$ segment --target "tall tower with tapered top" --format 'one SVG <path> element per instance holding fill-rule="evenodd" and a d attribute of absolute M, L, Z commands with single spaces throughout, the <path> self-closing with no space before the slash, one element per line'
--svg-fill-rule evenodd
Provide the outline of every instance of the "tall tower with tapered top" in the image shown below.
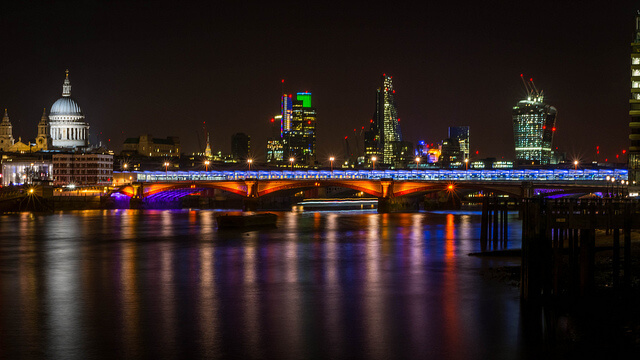
<path fill-rule="evenodd" d="M 395 91 L 393 88 L 392 77 L 385 74 L 382 75 L 382 86 L 376 90 L 376 106 L 373 118 L 370 124 L 370 130 L 365 133 L 365 155 L 370 161 L 374 156 L 382 164 L 392 165 L 396 162 L 398 145 L 402 141 L 402 137 L 395 100 Z"/>

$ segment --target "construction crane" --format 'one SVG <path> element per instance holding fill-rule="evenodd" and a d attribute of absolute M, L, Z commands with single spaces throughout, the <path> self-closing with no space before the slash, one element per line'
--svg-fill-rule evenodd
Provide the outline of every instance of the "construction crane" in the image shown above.
<path fill-rule="evenodd" d="M 543 91 L 538 91 L 538 90 L 532 78 L 530 78 L 528 82 L 524 79 L 523 74 L 520 74 L 521 78 L 522 81 L 525 87 L 526 93 L 527 91 L 527 96 L 529 99 L 534 98 L 541 98 L 543 95 Z"/>

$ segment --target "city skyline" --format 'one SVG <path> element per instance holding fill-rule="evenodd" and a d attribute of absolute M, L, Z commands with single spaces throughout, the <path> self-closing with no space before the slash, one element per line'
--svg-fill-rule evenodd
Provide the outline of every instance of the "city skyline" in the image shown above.
<path fill-rule="evenodd" d="M 456 12 L 446 5 L 395 6 L 385 10 L 393 24 L 385 26 L 386 18 L 375 9 L 365 9 L 353 24 L 344 18 L 361 8 L 347 6 L 341 15 L 319 5 L 305 10 L 298 6 L 289 7 L 280 15 L 284 20 L 262 35 L 268 16 L 276 11 L 268 6 L 247 9 L 245 18 L 223 19 L 236 9 L 231 5 L 218 11 L 206 6 L 174 8 L 167 4 L 159 3 L 153 17 L 144 13 L 147 5 L 73 5 L 61 5 L 55 8 L 12 7 L 2 14 L 8 63 L 1 75 L 0 105 L 9 109 L 14 135 L 34 139 L 43 108 L 59 97 L 60 72 L 67 68 L 73 73 L 74 94 L 90 119 L 93 143 L 101 132 L 101 141 L 112 140 L 108 146 L 119 151 L 125 138 L 152 131 L 157 137 L 180 136 L 186 153 L 197 151 L 196 132 L 204 120 L 210 128 L 213 151 L 230 149 L 230 134 L 243 131 L 252 137 L 255 150 L 264 149 L 270 119 L 280 93 L 302 90 L 314 93 L 314 105 L 318 110 L 318 160 L 342 153 L 342 139 L 356 127 L 364 126 L 370 120 L 371 100 L 380 73 L 392 73 L 400 95 L 397 100 L 406 139 L 416 144 L 418 140 L 439 141 L 449 126 L 469 125 L 480 157 L 499 156 L 514 158 L 510 108 L 523 95 L 518 75 L 523 72 L 545 86 L 550 101 L 559 111 L 555 144 L 570 158 L 576 156 L 591 161 L 599 144 L 602 158 L 611 158 L 628 146 L 628 55 L 632 29 L 633 4 L 603 9 L 590 1 L 578 7 L 565 4 L 547 5 L 555 11 L 548 24 L 534 31 L 513 26 L 524 5 L 498 7 L 495 13 L 472 4 Z M 294 39 L 286 45 L 298 49 L 311 42 L 318 45 L 308 56 L 282 56 L 266 50 L 282 34 Z M 470 34 L 447 23 L 458 16 L 476 31 Z M 161 32 L 160 25 L 177 9 L 175 25 Z M 214 41 L 209 46 L 231 55 L 225 61 L 195 35 Z M 387 41 L 390 51 L 374 53 L 368 46 Z M 296 14 L 305 14 L 318 25 L 314 28 L 300 21 Z M 338 30 L 322 32 L 332 21 Z M 106 22 L 110 15 L 116 14 L 113 27 Z M 578 51 L 587 45 L 599 51 Z M 464 50 L 456 42 L 467 38 Z M 67 21 L 57 23 L 56 14 Z M 264 159 L 264 150 L 254 153 Z M 18 28 L 15 21 L 27 22 Z M 45 35 L 52 28 L 55 36 Z M 541 10 L 530 9 L 532 16 Z"/>

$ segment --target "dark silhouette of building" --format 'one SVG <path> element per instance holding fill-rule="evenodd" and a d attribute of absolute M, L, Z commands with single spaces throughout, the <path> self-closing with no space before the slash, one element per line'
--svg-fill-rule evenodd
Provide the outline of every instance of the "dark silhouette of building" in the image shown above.
<path fill-rule="evenodd" d="M 470 155 L 470 130 L 469 126 L 457 126 L 453 127 L 448 127 L 448 137 L 452 139 L 458 140 L 462 159 L 469 159 Z"/>
<path fill-rule="evenodd" d="M 448 138 L 443 140 L 441 144 L 441 153 L 439 161 L 443 167 L 450 167 L 452 163 L 458 163 L 465 160 L 461 159 L 461 155 L 460 142 L 456 139 L 452 138 Z"/>
<path fill-rule="evenodd" d="M 231 153 L 233 158 L 240 160 L 245 160 L 249 158 L 250 150 L 250 136 L 243 133 L 237 133 L 232 135 L 231 142 Z"/>

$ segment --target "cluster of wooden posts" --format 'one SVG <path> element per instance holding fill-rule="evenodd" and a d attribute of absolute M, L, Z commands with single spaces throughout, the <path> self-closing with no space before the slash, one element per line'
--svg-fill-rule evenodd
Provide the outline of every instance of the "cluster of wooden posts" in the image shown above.
<path fill-rule="evenodd" d="M 504 247 L 508 238 L 508 202 L 509 198 L 495 197 L 485 197 L 482 202 L 481 235 L 481 250 L 486 252 L 489 239 L 494 243 L 494 249 L 498 243 L 499 244 Z"/>
<path fill-rule="evenodd" d="M 631 230 L 640 228 L 639 202 L 631 199 L 553 199 L 531 198 L 523 200 L 522 209 L 523 214 L 522 245 L 521 296 L 524 300 L 534 300 L 562 295 L 572 295 L 581 296 L 590 294 L 594 291 L 595 247 L 596 229 L 612 235 L 612 263 L 610 277 L 612 286 L 616 289 L 629 288 L 631 279 Z M 621 246 L 621 230 L 623 234 L 623 246 Z"/>

